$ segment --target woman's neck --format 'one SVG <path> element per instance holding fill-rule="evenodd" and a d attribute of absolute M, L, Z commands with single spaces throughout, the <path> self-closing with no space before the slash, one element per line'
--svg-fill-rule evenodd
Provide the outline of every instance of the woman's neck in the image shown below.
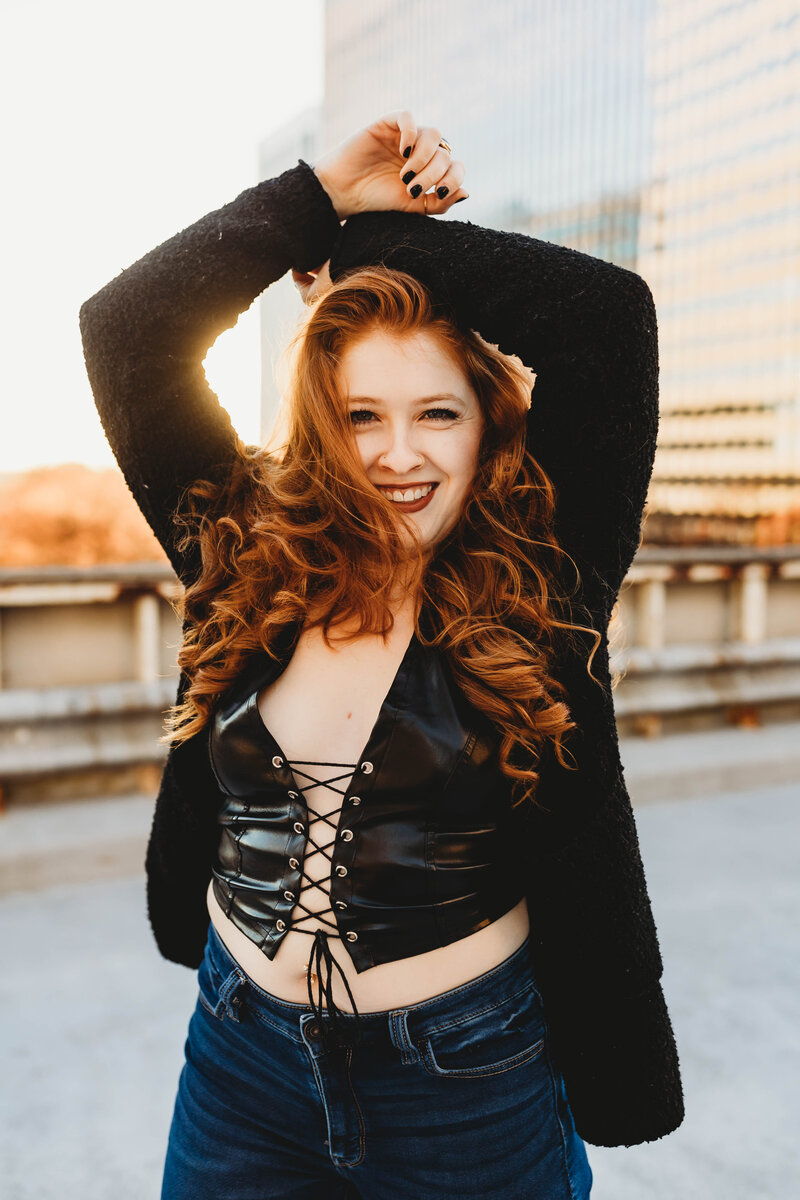
<path fill-rule="evenodd" d="M 409 631 L 414 628 L 419 612 L 421 596 L 402 591 L 400 588 L 394 588 L 387 600 L 387 607 L 394 620 L 393 629 Z M 349 637 L 358 632 L 360 623 L 358 618 L 355 614 L 331 627 L 336 636 Z M 306 627 L 321 623 L 326 611 L 321 607 L 312 606 L 306 618 Z"/>

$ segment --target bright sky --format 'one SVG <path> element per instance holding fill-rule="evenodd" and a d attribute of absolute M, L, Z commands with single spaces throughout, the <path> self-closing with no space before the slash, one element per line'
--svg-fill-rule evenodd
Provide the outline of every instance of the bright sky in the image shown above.
<path fill-rule="evenodd" d="M 133 5 L 100 0 L 4 0 L 0 25 L 0 101 L 3 110 L 2 265 L 2 383 L 5 396 L 0 472 L 65 461 L 111 466 L 113 460 L 96 415 L 84 367 L 77 317 L 81 303 L 121 270 L 157 244 L 257 182 L 257 143 L 297 113 L 320 101 L 322 92 L 322 0 L 228 0 L 139 0 Z M 207 359 L 207 375 L 245 440 L 258 440 L 260 375 L 256 305 L 218 342 Z"/>

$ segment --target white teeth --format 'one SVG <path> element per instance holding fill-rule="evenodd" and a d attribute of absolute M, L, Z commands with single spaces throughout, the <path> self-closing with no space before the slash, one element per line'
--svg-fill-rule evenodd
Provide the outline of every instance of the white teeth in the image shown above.
<path fill-rule="evenodd" d="M 428 494 L 433 490 L 434 484 L 424 486 L 414 489 L 398 490 L 391 490 L 384 488 L 380 488 L 389 499 L 398 502 L 411 502 L 422 498 Z"/>

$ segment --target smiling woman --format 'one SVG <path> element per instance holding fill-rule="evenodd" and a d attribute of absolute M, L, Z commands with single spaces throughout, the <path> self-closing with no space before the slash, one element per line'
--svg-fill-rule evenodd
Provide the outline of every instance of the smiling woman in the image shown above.
<path fill-rule="evenodd" d="M 564 762 L 562 741 L 574 724 L 548 663 L 560 636 L 573 629 L 594 633 L 570 621 L 559 568 L 564 560 L 553 531 L 553 491 L 545 473 L 523 444 L 530 398 L 528 374 L 522 364 L 458 325 L 412 276 L 378 266 L 360 269 L 334 284 L 309 307 L 293 338 L 289 386 L 284 397 L 288 426 L 285 444 L 271 451 L 239 449 L 237 467 L 220 486 L 200 482 L 189 490 L 183 546 L 200 545 L 204 569 L 184 598 L 185 639 L 178 661 L 191 680 L 169 719 L 174 741 L 189 739 L 207 724 L 221 692 L 235 681 L 249 653 L 272 645 L 297 621 L 307 633 L 319 628 L 326 646 L 333 628 L 345 643 L 357 637 L 384 638 L 398 622 L 432 620 L 425 639 L 445 648 L 462 691 L 502 732 L 497 765 L 517 786 L 516 803 L 535 803 L 536 766 L 546 739 Z M 503 609 L 514 614 L 513 623 L 494 619 Z M 213 617 L 206 610 L 210 594 L 218 598 Z M 409 504 L 403 492 L 425 491 Z"/>
<path fill-rule="evenodd" d="M 416 521 L 420 538 L 430 546 L 449 534 L 461 514 L 477 470 L 483 422 L 479 401 L 461 367 L 435 335 L 422 330 L 404 338 L 379 329 L 347 346 L 339 361 L 339 381 L 347 399 L 361 460 L 368 478 L 404 513 L 427 513 Z"/>
<path fill-rule="evenodd" d="M 86 362 L 102 421 L 130 487 L 184 583 L 179 693 L 168 720 L 169 751 L 146 858 L 149 915 L 163 955 L 200 971 L 170 1134 L 161 1200 L 247 1195 L 490 1196 L 586 1200 L 593 1180 L 583 1140 L 626 1146 L 669 1134 L 684 1118 L 676 1049 L 659 979 L 662 965 L 616 741 L 607 644 L 609 614 L 637 545 L 658 427 L 656 322 L 651 294 L 640 276 L 562 246 L 432 216 L 463 197 L 464 169 L 439 131 L 399 111 L 376 120 L 312 166 L 302 160 L 149 252 L 81 308 Z M 292 341 L 282 444 L 245 447 L 205 382 L 206 350 L 261 291 L 292 268 L 310 303 Z"/>

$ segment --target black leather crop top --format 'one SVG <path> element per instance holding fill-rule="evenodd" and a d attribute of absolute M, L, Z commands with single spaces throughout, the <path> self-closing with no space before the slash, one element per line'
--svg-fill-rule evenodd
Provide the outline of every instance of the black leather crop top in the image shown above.
<path fill-rule="evenodd" d="M 515 853 L 520 844 L 508 779 L 499 772 L 496 756 L 500 733 L 484 715 L 468 703 L 455 682 L 443 651 L 424 646 L 414 633 L 357 764 L 290 763 L 262 720 L 257 704 L 258 692 L 284 670 L 296 642 L 297 630 L 278 649 L 279 661 L 260 653 L 217 706 L 208 730 L 211 765 L 224 798 L 218 813 L 220 832 L 212 886 L 225 915 L 272 959 L 290 928 L 315 936 L 308 965 L 309 1002 L 321 1017 L 323 964 L 327 965 L 326 1000 L 332 1027 L 339 1016 L 330 989 L 332 968 L 339 969 L 356 1015 L 357 1010 L 345 978 L 326 943 L 329 936 L 339 936 L 358 974 L 371 967 L 448 945 L 490 924 L 515 906 L 525 893 Z M 306 888 L 316 886 L 305 869 L 311 854 L 324 853 L 332 868 L 327 880 L 330 909 L 311 913 L 304 903 Z M 341 806 L 313 826 L 325 832 L 309 837 L 310 818 L 316 815 L 303 796 L 320 779 L 340 792 Z M 320 987 L 317 1005 L 312 997 L 311 980 L 316 973 Z M 304 928 L 313 915 L 326 928 Z"/>

